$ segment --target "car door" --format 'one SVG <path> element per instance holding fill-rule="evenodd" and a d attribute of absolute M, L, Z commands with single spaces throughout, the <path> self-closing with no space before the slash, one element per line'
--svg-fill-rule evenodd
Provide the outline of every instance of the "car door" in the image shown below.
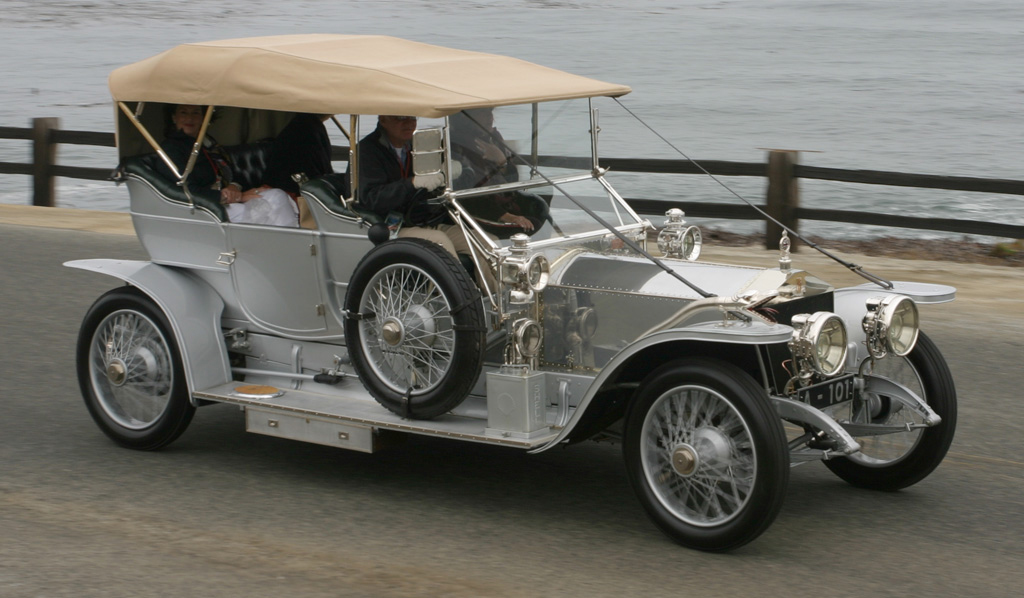
<path fill-rule="evenodd" d="M 232 261 L 230 267 L 233 286 L 241 308 L 249 320 L 271 331 L 294 336 L 317 336 L 327 331 L 320 262 L 319 237 L 315 231 L 295 228 L 281 228 L 228 223 L 226 240 Z"/>

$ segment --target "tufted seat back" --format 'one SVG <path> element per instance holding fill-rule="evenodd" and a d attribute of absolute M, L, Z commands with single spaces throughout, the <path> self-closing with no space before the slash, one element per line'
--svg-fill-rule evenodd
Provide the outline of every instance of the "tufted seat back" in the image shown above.
<path fill-rule="evenodd" d="M 260 186 L 271 158 L 272 140 L 265 140 L 250 144 L 246 144 L 224 148 L 230 160 L 232 171 L 232 179 L 241 185 L 243 189 L 249 189 Z"/>
<path fill-rule="evenodd" d="M 380 217 L 372 212 L 356 208 L 353 203 L 342 200 L 342 191 L 348 188 L 346 174 L 337 173 L 326 175 L 322 177 L 308 181 L 301 185 L 301 193 L 316 201 L 330 211 L 343 216 L 355 219 L 362 219 L 372 224 L 381 221 Z"/>
<path fill-rule="evenodd" d="M 263 140 L 255 143 L 224 147 L 224 151 L 232 164 L 232 180 L 241 184 L 243 189 L 249 189 L 260 185 L 270 159 L 272 140 Z M 150 153 L 124 159 L 123 173 L 137 176 L 149 182 L 163 195 L 175 202 L 189 204 L 188 198 L 176 181 L 170 180 L 161 174 L 157 167 L 161 160 L 158 154 Z M 223 222 L 228 220 L 226 210 L 219 202 L 219 192 L 212 190 L 204 190 L 193 194 L 194 204 L 212 213 Z"/>

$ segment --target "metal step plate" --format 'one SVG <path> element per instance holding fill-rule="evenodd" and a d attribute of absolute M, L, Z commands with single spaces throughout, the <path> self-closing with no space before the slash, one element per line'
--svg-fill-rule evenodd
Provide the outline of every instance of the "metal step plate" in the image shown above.
<path fill-rule="evenodd" d="M 451 438 L 486 444 L 531 449 L 547 444 L 557 435 L 554 431 L 530 439 L 511 434 L 502 434 L 487 430 L 487 419 L 448 414 L 429 420 L 404 419 L 381 406 L 357 383 L 351 384 L 351 388 L 329 395 L 300 390 L 263 387 L 256 389 L 244 382 L 231 382 L 194 393 L 194 398 L 243 406 L 247 412 L 247 430 L 275 436 L 372 452 L 361 435 L 365 429 L 372 433 L 375 429 Z M 348 433 L 347 440 L 338 435 Z M 281 416 L 275 421 L 273 415 Z"/>

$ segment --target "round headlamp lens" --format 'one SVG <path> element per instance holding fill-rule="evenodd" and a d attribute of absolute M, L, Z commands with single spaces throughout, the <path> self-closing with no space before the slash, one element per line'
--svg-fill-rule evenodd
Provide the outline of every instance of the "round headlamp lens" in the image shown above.
<path fill-rule="evenodd" d="M 702 236 L 699 228 L 695 226 L 691 226 L 684 231 L 682 242 L 682 258 L 688 261 L 694 261 L 699 257 L 702 247 Z"/>
<path fill-rule="evenodd" d="M 844 321 L 834 313 L 822 311 L 811 314 L 797 314 L 792 316 L 791 321 L 794 331 L 789 346 L 795 359 L 800 363 L 801 376 L 807 367 L 824 376 L 832 376 L 842 371 L 846 361 L 848 337 Z"/>
<path fill-rule="evenodd" d="M 793 325 L 796 330 L 795 343 L 790 345 L 797 347 L 797 351 L 807 359 L 814 371 L 823 376 L 832 376 L 842 371 L 846 360 L 847 341 L 846 328 L 841 317 L 828 311 L 818 311 L 810 315 L 802 313 L 793 316 Z"/>
<path fill-rule="evenodd" d="M 880 317 L 886 332 L 886 342 L 891 352 L 899 356 L 905 356 L 913 350 L 919 333 L 919 314 L 916 304 L 908 297 L 890 296 L 883 301 L 880 307 L 881 312 Z"/>
<path fill-rule="evenodd" d="M 523 320 L 515 325 L 515 338 L 519 352 L 525 357 L 532 357 L 538 354 L 542 343 L 542 331 L 539 323 L 533 320 Z"/>
<path fill-rule="evenodd" d="M 541 254 L 537 254 L 532 257 L 526 265 L 526 281 L 531 290 L 538 292 L 542 291 L 547 285 L 549 278 L 549 264 L 546 258 Z"/>
<path fill-rule="evenodd" d="M 814 345 L 814 354 L 817 359 L 818 371 L 826 376 L 830 376 L 837 373 L 843 369 L 843 365 L 846 360 L 846 326 L 838 315 L 829 315 L 822 319 Z"/>

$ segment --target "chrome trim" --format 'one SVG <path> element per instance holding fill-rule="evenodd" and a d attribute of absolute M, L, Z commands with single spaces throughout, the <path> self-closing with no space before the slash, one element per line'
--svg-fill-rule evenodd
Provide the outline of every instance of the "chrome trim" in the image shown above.
<path fill-rule="evenodd" d="M 187 181 L 192 172 L 200 150 L 205 140 L 205 136 L 214 112 L 214 107 L 211 103 L 207 108 L 205 116 L 199 132 L 184 170 L 178 183 L 193 209 L 195 208 L 193 197 L 188 187 Z"/>
<path fill-rule="evenodd" d="M 236 373 L 248 375 L 274 377 L 284 378 L 296 381 L 302 380 L 313 381 L 316 375 L 293 372 L 268 370 L 252 368 L 236 367 L 231 368 L 232 373 Z M 348 374 L 340 373 L 336 375 L 340 375 L 346 377 L 355 377 Z"/>
<path fill-rule="evenodd" d="M 917 340 L 920 328 L 920 314 L 915 302 L 907 296 L 895 294 L 891 294 L 884 297 L 870 297 L 866 302 L 867 311 L 861 323 L 863 329 L 867 337 L 866 346 L 872 357 L 879 359 L 885 357 L 888 352 L 898 356 L 905 356 L 912 350 Z M 901 336 L 909 330 L 911 339 L 902 350 L 897 350 L 892 338 L 894 315 L 904 305 L 909 305 L 911 316 L 909 323 L 905 318 L 901 318 L 900 328 L 896 330 Z"/>
<path fill-rule="evenodd" d="M 302 349 L 303 345 L 296 343 L 292 345 L 291 356 L 291 365 L 293 373 L 302 373 Z M 297 389 L 301 388 L 300 380 L 295 379 L 292 383 L 292 388 Z"/>
<path fill-rule="evenodd" d="M 558 380 L 558 413 L 556 422 L 553 427 L 564 429 L 568 422 L 570 417 L 570 406 L 571 394 L 569 381 L 565 379 Z"/>
<path fill-rule="evenodd" d="M 218 259 L 214 260 L 216 264 L 226 266 L 231 266 L 235 261 L 237 257 L 237 250 L 231 250 L 233 251 L 219 253 Z"/>
<path fill-rule="evenodd" d="M 472 197 L 492 194 L 503 191 L 509 191 L 522 190 L 540 187 L 550 187 L 594 178 L 593 173 L 587 172 L 587 173 L 575 175 L 567 175 L 559 178 L 541 179 L 533 179 L 517 183 L 512 183 L 482 187 L 475 187 L 470 189 L 458 190 L 452 190 L 449 197 L 453 200 L 464 197 Z"/>
<path fill-rule="evenodd" d="M 941 416 L 937 415 L 926 402 L 909 388 L 889 379 L 869 374 L 863 376 L 865 383 L 864 392 L 868 392 L 885 395 L 916 411 L 923 419 L 926 426 L 935 426 L 942 422 Z"/>
<path fill-rule="evenodd" d="M 349 145 L 349 176 L 350 195 L 353 202 L 358 202 L 359 168 L 358 142 L 350 142 Z M 359 140 L 359 115 L 350 115 L 350 119 L 351 139 Z"/>
<path fill-rule="evenodd" d="M 686 320 L 700 312 L 710 309 L 719 309 L 729 312 L 739 312 L 752 305 L 752 301 L 747 301 L 740 297 L 729 297 L 714 296 L 700 299 L 695 299 L 678 310 L 670 317 L 641 334 L 641 338 L 661 331 L 680 327 Z M 753 313 L 744 311 L 743 314 L 748 317 L 754 317 Z M 623 294 L 642 295 L 638 292 L 630 291 Z"/>
<path fill-rule="evenodd" d="M 906 425 L 900 426 L 853 423 L 841 423 L 842 427 L 851 434 L 859 437 L 866 436 L 878 436 L 896 433 L 908 432 L 913 430 L 926 428 L 931 426 L 924 424 L 916 424 L 908 422 Z"/>
<path fill-rule="evenodd" d="M 788 345 L 790 350 L 800 370 L 796 376 L 805 380 L 810 379 L 811 373 L 808 368 L 825 377 L 831 377 L 841 372 L 846 363 L 847 357 L 849 335 L 844 320 L 833 312 L 819 311 L 812 314 L 797 314 L 792 317 L 791 324 L 794 329 L 793 336 Z M 838 359 L 834 359 L 834 367 L 826 369 L 828 364 L 824 361 L 818 350 L 819 339 L 826 324 L 833 321 L 837 322 L 842 335 L 841 343 L 829 342 L 829 349 L 840 348 L 841 352 Z"/>
<path fill-rule="evenodd" d="M 598 181 L 616 200 L 613 204 L 620 208 L 623 208 L 625 212 L 629 214 L 639 223 L 644 223 L 644 219 L 640 217 L 612 186 L 603 175 L 606 170 L 602 170 L 600 176 L 595 177 Z M 616 210 L 616 214 L 619 218 L 620 222 L 619 227 L 632 226 L 632 223 L 627 224 L 622 222 L 621 214 L 620 216 Z"/>
<path fill-rule="evenodd" d="M 542 240 L 531 241 L 530 248 L 542 248 L 572 242 L 613 235 L 608 229 L 595 229 L 595 230 Z M 625 225 L 621 225 L 615 228 L 623 234 L 637 230 L 645 230 L 646 226 L 642 221 L 635 224 Z"/>
<path fill-rule="evenodd" d="M 781 418 L 808 424 L 827 433 L 829 437 L 837 443 L 837 452 L 846 455 L 854 453 L 861 449 L 860 444 L 837 422 L 823 412 L 802 402 L 778 396 L 769 396 L 771 403 Z M 821 458 L 828 459 L 830 451 L 823 451 Z"/>

